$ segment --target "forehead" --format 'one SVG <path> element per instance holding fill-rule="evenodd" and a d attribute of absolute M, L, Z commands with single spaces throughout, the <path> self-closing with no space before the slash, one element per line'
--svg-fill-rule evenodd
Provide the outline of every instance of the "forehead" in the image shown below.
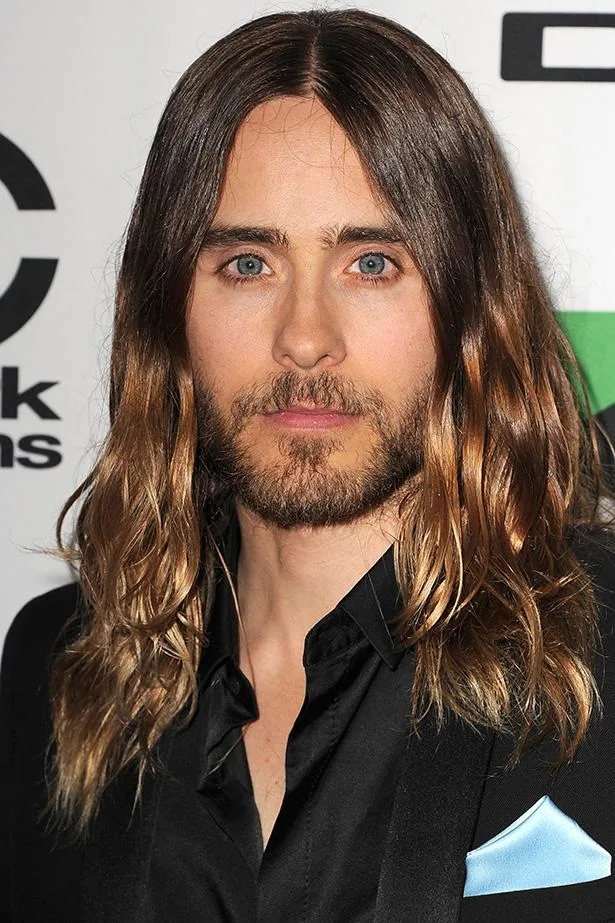
<path fill-rule="evenodd" d="M 255 107 L 239 128 L 230 157 L 216 217 L 220 221 L 239 221 L 247 223 L 302 224 L 331 224 L 337 221 L 375 222 L 385 216 L 357 154 L 343 130 L 322 103 L 314 97 L 280 97 Z"/>
<path fill-rule="evenodd" d="M 261 155 L 289 153 L 313 166 L 326 170 L 333 163 L 347 162 L 348 166 L 353 167 L 358 163 L 357 157 L 342 129 L 330 113 L 315 96 L 305 97 L 280 97 L 266 102 L 254 108 L 241 125 L 237 135 L 232 155 L 236 165 L 241 159 L 257 157 Z"/>

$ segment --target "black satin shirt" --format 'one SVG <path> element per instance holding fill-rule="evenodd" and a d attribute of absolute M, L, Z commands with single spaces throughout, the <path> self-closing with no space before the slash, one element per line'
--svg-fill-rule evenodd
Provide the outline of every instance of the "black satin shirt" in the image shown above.
<path fill-rule="evenodd" d="M 367 923 L 373 919 L 380 871 L 402 751 L 407 739 L 410 695 L 414 666 L 413 654 L 395 652 L 388 624 L 400 604 L 390 548 L 339 604 L 312 628 L 305 639 L 306 693 L 304 703 L 289 736 L 286 754 L 286 791 L 280 811 L 265 851 L 241 731 L 243 726 L 259 716 L 253 687 L 237 666 L 237 624 L 231 595 L 223 577 L 219 577 L 208 643 L 199 670 L 200 699 L 192 724 L 175 734 L 167 778 L 162 789 L 147 892 L 148 920 L 163 923 Z M 237 548 L 227 547 L 225 555 L 233 571 L 237 556 Z"/>

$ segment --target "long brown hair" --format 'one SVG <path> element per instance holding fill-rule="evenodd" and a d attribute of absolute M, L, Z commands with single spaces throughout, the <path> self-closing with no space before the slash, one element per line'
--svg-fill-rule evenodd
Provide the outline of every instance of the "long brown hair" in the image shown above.
<path fill-rule="evenodd" d="M 406 603 L 398 624 L 400 644 L 416 645 L 417 667 L 412 699 L 415 720 L 432 708 L 441 719 L 449 709 L 472 723 L 498 729 L 514 727 L 521 745 L 531 730 L 557 732 L 563 759 L 572 755 L 586 731 L 597 696 L 591 670 L 596 614 L 588 581 L 569 547 L 569 527 L 595 518 L 597 461 L 591 419 L 579 417 L 575 361 L 556 323 L 502 155 L 483 113 L 457 73 L 422 40 L 394 22 L 356 10 L 270 15 L 243 26 L 205 52 L 180 79 L 160 120 L 129 225 L 118 283 L 111 370 L 109 435 L 93 471 L 66 504 L 57 527 L 61 552 L 78 567 L 86 608 L 78 637 L 55 660 L 52 679 L 54 743 L 51 801 L 58 817 L 80 833 L 86 829 L 109 782 L 131 762 L 141 781 L 163 732 L 196 703 L 196 673 L 206 633 L 216 547 L 216 522 L 227 500 L 199 461 L 193 381 L 185 339 L 185 314 L 197 256 L 216 207 L 236 131 L 253 107 L 274 97 L 315 95 L 338 121 L 358 153 L 384 207 L 400 225 L 430 294 L 438 358 L 427 416 L 423 472 L 410 482 L 401 504 L 401 533 L 396 546 L 397 575 Z M 66 513 L 80 501 L 73 546 L 63 545 L 60 534 Z"/>

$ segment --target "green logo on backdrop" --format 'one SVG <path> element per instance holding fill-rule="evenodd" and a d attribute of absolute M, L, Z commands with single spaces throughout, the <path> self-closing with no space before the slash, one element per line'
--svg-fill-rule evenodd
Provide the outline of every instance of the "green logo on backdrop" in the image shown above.
<path fill-rule="evenodd" d="M 561 325 L 570 341 L 583 373 L 593 412 L 600 413 L 615 405 L 615 361 L 614 357 L 615 335 L 615 312 L 563 312 L 557 312 Z"/>

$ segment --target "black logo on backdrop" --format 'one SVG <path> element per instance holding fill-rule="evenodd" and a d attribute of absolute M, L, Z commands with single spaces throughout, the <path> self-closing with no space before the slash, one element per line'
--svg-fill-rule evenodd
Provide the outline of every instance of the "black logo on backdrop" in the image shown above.
<path fill-rule="evenodd" d="M 6 340 L 24 326 L 40 307 L 51 286 L 58 263 L 58 259 L 22 258 L 16 274 L 8 288 L 0 296 L 0 342 Z M 19 211 L 46 211 L 56 209 L 48 187 L 39 170 L 20 148 L 4 136 L 0 135 L 0 180 L 7 189 Z M 20 382 L 20 369 L 14 365 L 0 368 L 0 420 L 17 420 L 24 409 L 41 420 L 60 420 L 59 416 L 42 395 L 58 382 L 40 381 L 25 387 Z M 0 433 L 0 468 L 11 468 L 18 466 L 33 469 L 55 468 L 62 460 L 60 441 L 56 436 L 39 433 L 14 438 L 7 433 Z"/>
<path fill-rule="evenodd" d="M 40 420 L 60 420 L 59 416 L 42 395 L 58 383 L 51 381 L 39 381 L 25 388 L 20 382 L 20 372 L 17 366 L 0 367 L 0 420 L 17 420 L 20 416 L 21 410 L 26 408 Z M 61 444 L 59 439 L 53 435 L 41 434 L 25 435 L 17 440 L 5 433 L 0 433 L 0 468 L 12 468 L 16 465 L 34 469 L 56 467 L 62 461 L 62 456 L 58 449 Z"/>
<path fill-rule="evenodd" d="M 615 62 L 613 68 L 549 67 L 542 66 L 543 31 L 545 27 L 590 28 L 615 28 L 615 13 L 508 13 L 503 16 L 502 36 L 501 76 L 504 80 L 517 81 L 544 81 L 615 82 Z"/>
<path fill-rule="evenodd" d="M 40 306 L 49 291 L 58 263 L 58 259 L 32 258 L 22 258 L 15 276 L 6 291 L 0 295 L 0 342 L 6 340 L 27 323 Z M 20 211 L 43 210 L 55 210 L 55 205 L 48 187 L 39 170 L 20 148 L 4 136 L 0 134 L 0 180 L 8 190 L 16 206 Z"/>

